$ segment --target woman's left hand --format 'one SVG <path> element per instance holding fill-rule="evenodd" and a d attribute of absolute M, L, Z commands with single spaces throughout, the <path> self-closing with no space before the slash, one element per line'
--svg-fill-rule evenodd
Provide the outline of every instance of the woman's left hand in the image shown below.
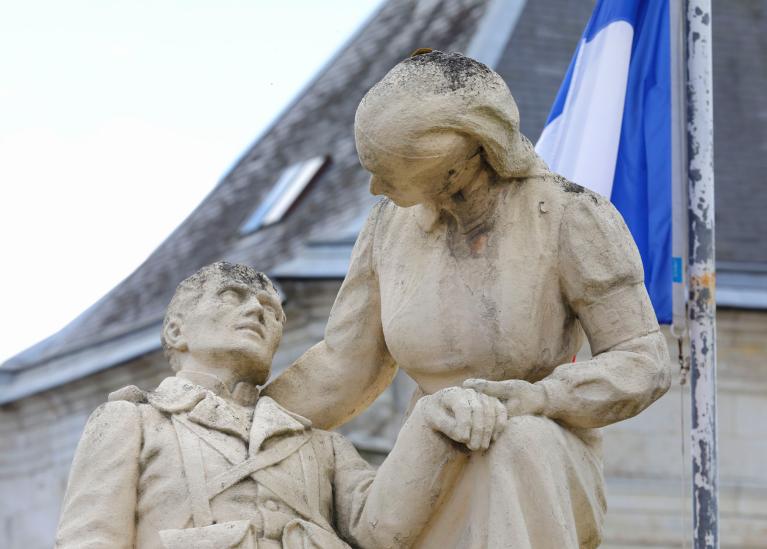
<path fill-rule="evenodd" d="M 420 409 L 424 415 L 427 425 L 456 442 L 466 445 L 470 451 L 486 450 L 505 428 L 507 417 L 506 407 L 500 400 L 467 388 L 449 387 L 418 399 L 414 413 Z"/>
<path fill-rule="evenodd" d="M 543 387 L 521 380 L 492 381 L 481 379 L 469 379 L 463 382 L 463 388 L 469 388 L 489 396 L 497 398 L 506 406 L 509 417 L 525 415 L 537 415 L 542 414 L 546 403 L 546 394 Z"/>

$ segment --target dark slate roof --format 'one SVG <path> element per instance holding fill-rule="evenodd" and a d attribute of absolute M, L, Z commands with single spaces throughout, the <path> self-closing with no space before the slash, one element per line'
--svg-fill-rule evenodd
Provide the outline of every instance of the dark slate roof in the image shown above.
<path fill-rule="evenodd" d="M 7 376 L 13 371 L 43 364 L 46 370 L 83 349 L 110 348 L 110 342 L 130 336 L 146 346 L 148 330 L 155 330 L 177 283 L 203 265 L 222 258 L 253 264 L 256 268 L 283 276 L 340 276 L 347 261 L 351 239 L 372 201 L 367 189 L 367 176 L 357 162 L 352 133 L 354 111 L 363 94 L 395 64 L 420 46 L 465 52 L 483 14 L 515 12 L 506 3 L 524 8 L 495 68 L 505 77 L 520 107 L 522 131 L 535 142 L 540 133 L 567 66 L 593 6 L 593 1 L 547 0 L 390 0 L 329 64 L 178 229 L 125 281 L 58 333 L 8 361 L 0 373 Z M 765 269 L 753 265 L 767 265 L 767 216 L 761 213 L 767 206 L 767 193 L 761 191 L 763 158 L 767 158 L 767 101 L 762 90 L 767 89 L 767 43 L 761 30 L 767 27 L 767 3 L 763 0 L 735 0 L 714 5 L 714 49 L 717 222 L 717 251 L 731 273 L 745 272 L 737 284 L 752 291 L 764 287 Z M 238 228 L 289 164 L 320 155 L 329 155 L 331 162 L 282 222 L 240 239 Z"/>
<path fill-rule="evenodd" d="M 465 48 L 486 6 L 486 0 L 390 0 L 328 65 L 276 122 L 253 146 L 200 205 L 141 266 L 107 295 L 59 332 L 6 362 L 4 371 L 23 369 L 142 329 L 158 322 L 178 282 L 205 264 L 224 258 L 249 263 L 266 272 L 292 257 L 305 241 L 335 228 L 340 230 L 371 204 L 366 175 L 357 161 L 352 132 L 355 109 L 364 94 L 394 65 L 419 47 L 461 51 Z M 287 215 L 285 220 L 240 239 L 237 229 L 268 191 L 284 168 L 295 162 L 320 155 L 330 155 L 331 163 Z"/>
<path fill-rule="evenodd" d="M 521 131 L 534 143 L 538 140 L 573 54 L 593 9 L 593 1 L 572 2 L 544 0 L 528 2 L 495 70 L 505 79 L 519 107 Z"/>
<path fill-rule="evenodd" d="M 767 265 L 767 98 L 767 4 L 766 0 L 733 0 L 712 3 L 714 91 L 715 190 L 716 210 L 716 250 L 718 261 L 756 263 L 755 270 Z"/>

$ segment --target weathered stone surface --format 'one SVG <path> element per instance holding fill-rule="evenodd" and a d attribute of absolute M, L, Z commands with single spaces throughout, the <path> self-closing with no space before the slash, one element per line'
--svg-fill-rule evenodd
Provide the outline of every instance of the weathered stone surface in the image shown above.
<path fill-rule="evenodd" d="M 139 272 L 69 329 L 57 335 L 41 360 L 37 347 L 8 366 L 28 364 L 39 372 L 46 356 L 59 356 L 159 319 L 177 281 L 207 262 L 223 256 L 268 268 L 274 261 L 281 262 L 316 230 L 306 225 L 320 221 L 317 211 L 331 216 L 333 226 L 343 226 L 360 207 L 365 178 L 358 163 L 350 130 L 356 105 L 366 90 L 396 61 L 421 45 L 462 52 L 485 1 L 439 2 L 432 12 L 414 12 L 415 0 L 391 1 L 354 40 L 244 157 L 236 178 L 227 176 L 216 193 L 191 216 L 189 227 L 179 231 Z M 52 546 L 62 496 L 74 449 L 89 413 L 112 391 L 128 384 L 154 388 L 168 373 L 166 361 L 157 351 L 0 407 L 0 548 L 44 549 Z M 765 22 L 765 11 L 753 7 L 757 2 L 727 2 L 714 5 L 716 121 L 717 183 L 724 191 L 717 195 L 717 253 L 725 259 L 759 261 L 765 258 L 760 195 L 762 147 L 747 144 L 764 143 L 764 126 L 752 114 L 763 99 L 757 91 L 767 72 L 753 69 L 766 46 L 757 39 Z M 718 310 L 718 328 L 722 544 L 728 547 L 758 547 L 767 531 L 767 472 L 759 460 L 766 454 L 764 430 L 767 411 L 767 339 L 767 316 L 764 311 Z M 605 473 L 610 510 L 605 525 L 604 547 L 682 547 L 682 515 L 690 518 L 689 502 L 681 501 L 680 474 L 689 475 L 689 466 L 681 457 L 679 388 L 673 387 L 665 397 L 637 417 L 604 429 Z M 542 128 L 575 46 L 592 10 L 592 3 L 563 0 L 537 0 L 526 5 L 497 70 L 507 81 L 522 111 L 522 131 L 534 139 Z M 236 224 L 251 210 L 285 165 L 318 154 L 331 154 L 334 165 L 287 222 L 240 242 L 236 237 Z M 320 339 L 340 281 L 281 282 L 288 299 L 286 333 L 274 364 L 275 374 Z M 408 403 L 412 380 L 400 370 L 394 382 L 367 410 L 341 428 L 367 456 L 381 461 L 401 425 L 401 413 Z M 206 223 L 221 230 L 219 242 L 204 227 Z M 669 340 L 674 355 L 677 343 Z"/>
<path fill-rule="evenodd" d="M 285 317 L 276 288 L 265 275 L 245 266 L 220 262 L 203 268 L 180 284 L 168 307 L 162 330 L 163 347 L 176 375 L 163 380 L 155 390 L 147 393 L 132 385 L 111 393 L 108 402 L 91 414 L 75 455 L 59 522 L 56 546 L 63 549 L 85 547 L 190 549 L 267 547 L 349 549 L 347 542 L 365 548 L 410 547 L 430 521 L 434 506 L 451 486 L 471 451 L 484 451 L 506 426 L 507 409 L 498 399 L 466 388 L 449 388 L 419 400 L 401 430 L 394 447 L 377 472 L 359 456 L 353 446 L 340 435 L 313 429 L 310 421 L 280 406 L 268 396 L 259 396 L 259 387 L 268 380 L 274 355 L 282 335 Z"/>
<path fill-rule="evenodd" d="M 501 77 L 483 65 L 461 55 L 433 51 L 402 61 L 362 99 L 355 119 L 355 135 L 361 163 L 371 174 L 371 192 L 388 197 L 374 208 L 356 244 L 349 271 L 331 312 L 324 341 L 313 347 L 266 389 L 270 396 L 327 428 L 344 422 L 368 406 L 389 383 L 398 366 L 418 384 L 417 395 L 430 395 L 450 387 L 470 387 L 506 403 L 511 420 L 486 453 L 473 455 L 416 545 L 423 547 L 596 547 L 601 541 L 605 508 L 599 428 L 637 415 L 667 390 L 671 380 L 666 345 L 645 290 L 640 257 L 622 219 L 608 201 L 549 171 L 520 130 L 516 104 Z M 584 330 L 595 356 L 589 360 L 572 362 L 583 341 Z M 315 387 L 314 398 L 301 397 L 300 387 Z"/>

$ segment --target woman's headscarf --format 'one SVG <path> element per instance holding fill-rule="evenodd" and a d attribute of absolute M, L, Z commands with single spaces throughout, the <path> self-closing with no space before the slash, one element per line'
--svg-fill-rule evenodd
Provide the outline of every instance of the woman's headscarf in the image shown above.
<path fill-rule="evenodd" d="M 428 135 L 444 132 L 456 132 L 473 138 L 482 146 L 487 161 L 501 178 L 506 179 L 527 176 L 540 165 L 532 145 L 519 131 L 519 113 L 515 102 L 506 84 L 500 76 L 482 63 L 457 53 L 432 52 L 410 57 L 396 65 L 382 80 L 369 90 L 358 107 L 355 119 L 355 137 L 359 148 L 361 144 L 403 157 L 438 156 L 440 151 L 428 151 Z"/>

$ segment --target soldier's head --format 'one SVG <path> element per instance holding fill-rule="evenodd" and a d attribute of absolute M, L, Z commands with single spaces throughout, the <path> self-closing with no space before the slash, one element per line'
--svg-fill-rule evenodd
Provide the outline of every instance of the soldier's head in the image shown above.
<path fill-rule="evenodd" d="M 281 339 L 285 317 L 279 294 L 270 278 L 248 266 L 218 262 L 204 267 L 180 283 L 167 309 L 162 330 L 162 344 L 172 368 L 177 371 L 184 369 L 227 369 L 233 371 L 242 379 L 261 385 L 268 380 L 272 360 Z"/>

